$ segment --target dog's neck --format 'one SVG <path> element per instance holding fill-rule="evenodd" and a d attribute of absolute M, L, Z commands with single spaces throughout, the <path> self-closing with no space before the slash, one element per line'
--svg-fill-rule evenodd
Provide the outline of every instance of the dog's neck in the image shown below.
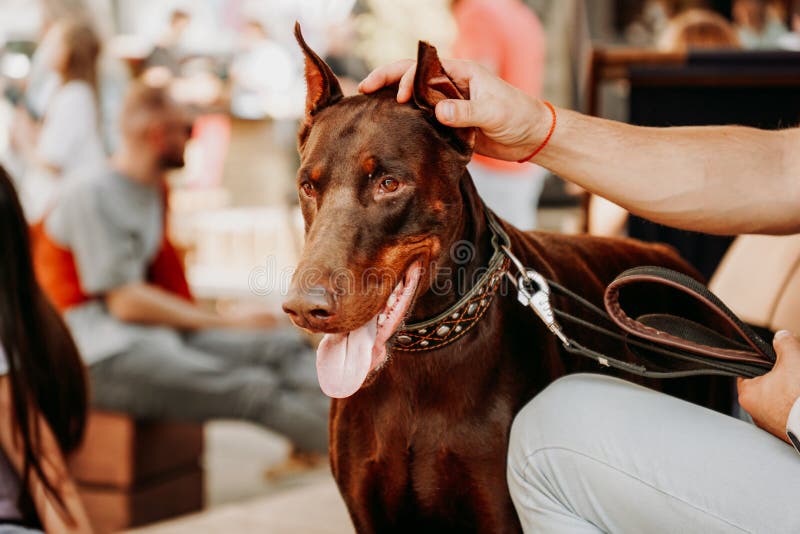
<path fill-rule="evenodd" d="M 436 265 L 436 272 L 432 281 L 434 285 L 417 300 L 408 322 L 425 320 L 437 315 L 456 303 L 476 282 L 487 267 L 494 252 L 491 241 L 491 232 L 488 226 L 485 211 L 487 209 L 480 198 L 469 173 L 465 170 L 460 180 L 461 205 L 459 211 L 455 209 L 452 218 L 453 224 L 442 244 L 442 250 Z"/>

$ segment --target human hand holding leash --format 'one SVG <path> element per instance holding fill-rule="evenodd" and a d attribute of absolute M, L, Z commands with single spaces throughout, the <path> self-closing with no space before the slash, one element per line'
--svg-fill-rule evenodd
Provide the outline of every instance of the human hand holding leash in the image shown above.
<path fill-rule="evenodd" d="M 444 125 L 461 128 L 468 127 L 478 128 L 475 151 L 487 156 L 510 161 L 518 161 L 529 157 L 546 139 L 552 123 L 552 115 L 545 103 L 525 93 L 505 82 L 477 63 L 459 60 L 443 60 L 442 64 L 447 73 L 467 100 L 445 100 L 436 105 L 436 117 Z M 403 60 L 376 69 L 361 82 L 358 89 L 364 93 L 371 93 L 383 87 L 399 82 L 397 101 L 403 104 L 412 98 L 416 61 Z"/>
<path fill-rule="evenodd" d="M 786 431 L 787 420 L 794 404 L 800 396 L 800 341 L 789 332 L 783 331 L 776 334 L 774 344 L 777 356 L 777 361 L 773 370 L 763 376 L 751 379 L 738 379 L 739 403 L 753 418 L 756 424 L 761 428 L 788 442 Z"/>

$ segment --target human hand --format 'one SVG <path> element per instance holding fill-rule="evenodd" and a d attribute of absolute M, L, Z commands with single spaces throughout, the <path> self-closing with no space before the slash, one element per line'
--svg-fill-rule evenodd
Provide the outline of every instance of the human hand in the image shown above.
<path fill-rule="evenodd" d="M 280 319 L 275 314 L 265 310 L 262 306 L 259 306 L 248 303 L 236 302 L 238 303 L 228 303 L 221 307 L 220 311 L 224 319 L 225 327 L 239 329 L 266 329 L 275 327 L 280 323 Z"/>
<path fill-rule="evenodd" d="M 266 312 L 252 312 L 233 317 L 233 326 L 238 328 L 249 329 L 268 329 L 277 326 L 279 322 L 277 318 L 274 314 Z"/>
<path fill-rule="evenodd" d="M 455 128 L 477 127 L 476 151 L 487 156 L 510 161 L 518 161 L 528 157 L 546 138 L 552 122 L 550 111 L 543 102 L 525 93 L 492 74 L 477 63 L 459 60 L 443 60 L 442 64 L 447 73 L 467 100 L 444 100 L 436 105 L 436 118 L 443 124 Z M 370 73 L 359 85 L 361 93 L 370 93 L 399 82 L 397 101 L 403 104 L 412 98 L 416 62 L 409 60 L 403 60 L 381 67 Z"/>
<path fill-rule="evenodd" d="M 777 360 L 774 369 L 763 376 L 752 379 L 738 379 L 739 403 L 753 418 L 756 424 L 761 428 L 788 442 L 786 434 L 786 425 L 794 403 L 800 396 L 800 341 L 790 332 L 782 331 L 777 333 L 773 342 L 777 355 Z"/>

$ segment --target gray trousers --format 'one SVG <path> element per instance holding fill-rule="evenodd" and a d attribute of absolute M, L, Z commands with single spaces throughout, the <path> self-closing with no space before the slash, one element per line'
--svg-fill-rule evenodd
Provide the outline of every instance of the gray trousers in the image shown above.
<path fill-rule="evenodd" d="M 618 379 L 593 375 L 572 375 L 554 383 L 534 399 L 518 414 L 511 431 L 507 476 L 511 494 L 526 533 L 703 533 L 730 532 L 800 533 L 800 457 L 792 447 L 755 426 Z"/>
<path fill-rule="evenodd" d="M 210 330 L 184 335 L 167 328 L 148 328 L 129 350 L 93 364 L 90 368 L 93 403 L 99 409 L 128 413 L 140 418 L 192 421 L 203 421 L 219 418 L 237 418 L 259 423 L 288 437 L 298 449 L 305 451 L 327 451 L 327 427 L 329 402 L 319 389 L 316 376 L 314 351 L 295 329 L 263 331 Z"/>

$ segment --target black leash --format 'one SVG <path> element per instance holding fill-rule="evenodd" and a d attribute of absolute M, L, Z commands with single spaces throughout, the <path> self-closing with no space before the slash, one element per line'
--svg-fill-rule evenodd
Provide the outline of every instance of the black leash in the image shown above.
<path fill-rule="evenodd" d="M 595 351 L 584 346 L 570 338 L 570 346 L 564 346 L 565 350 L 570 353 L 590 357 L 602 365 L 619 369 L 643 376 L 654 378 L 676 378 L 703 375 L 728 375 L 737 373 L 736 368 L 719 364 L 726 369 L 713 370 L 673 371 L 664 372 L 650 371 L 644 366 L 623 361 Z M 685 358 L 683 354 L 646 341 L 640 341 L 618 331 L 613 331 L 560 310 L 554 309 L 555 315 L 567 322 L 571 322 L 627 344 L 673 358 Z M 610 323 L 614 324 L 608 314 L 602 310 L 571 291 L 552 281 L 548 280 L 549 285 L 559 293 L 591 310 Z"/>
<path fill-rule="evenodd" d="M 650 378 L 675 378 L 704 375 L 742 376 L 749 373 L 743 372 L 741 366 L 722 360 L 714 360 L 712 365 L 693 369 L 653 370 L 643 365 L 627 362 L 592 349 L 569 337 L 565 334 L 557 319 L 583 327 L 606 337 L 620 341 L 629 348 L 635 347 L 673 359 L 677 362 L 689 360 L 696 363 L 698 359 L 690 357 L 685 353 L 645 339 L 636 339 L 620 328 L 606 311 L 559 284 L 524 266 L 508 247 L 502 247 L 504 252 L 519 273 L 515 276 L 508 270 L 505 275 L 518 291 L 518 299 L 520 303 L 531 308 L 547 327 L 560 341 L 564 349 L 568 353 L 590 358 L 605 367 L 617 369 Z M 609 324 L 609 328 L 553 307 L 551 303 L 551 293 L 556 293 L 591 312 L 603 322 Z"/>

